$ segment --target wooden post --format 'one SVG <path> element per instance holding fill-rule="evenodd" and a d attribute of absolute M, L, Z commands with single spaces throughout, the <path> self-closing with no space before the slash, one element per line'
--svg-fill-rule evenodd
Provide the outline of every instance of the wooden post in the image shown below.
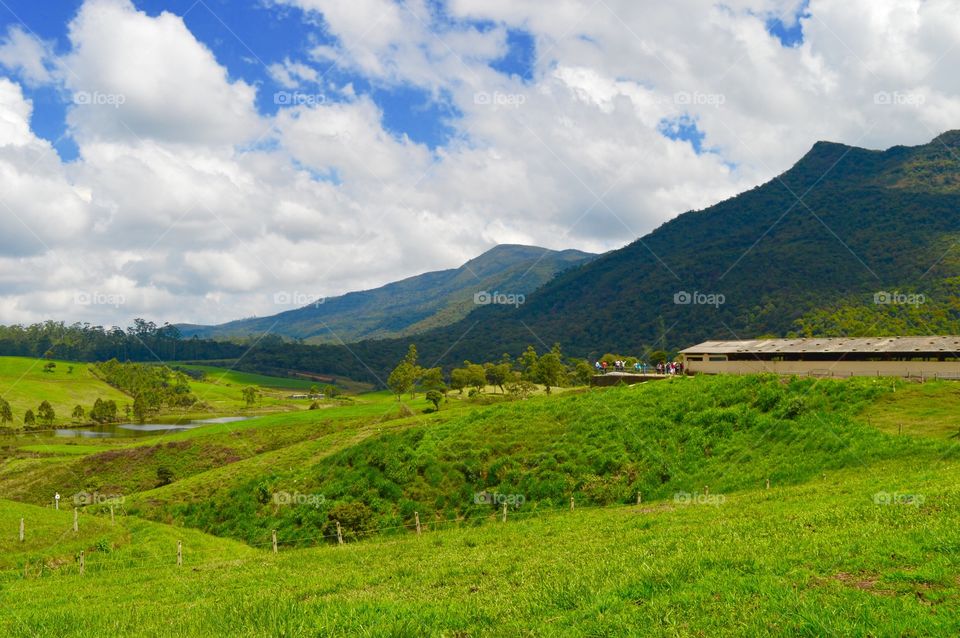
<path fill-rule="evenodd" d="M 638 492 L 637 495 L 636 504 L 639 505 L 641 504 L 642 500 L 642 493 Z"/>
<path fill-rule="evenodd" d="M 24 542 L 25 538 L 25 522 L 24 518 L 21 518 L 19 528 L 19 538 L 20 542 Z"/>
<path fill-rule="evenodd" d="M 73 530 L 75 533 L 78 532 L 78 509 L 74 508 Z"/>
<path fill-rule="evenodd" d="M 278 549 L 277 532 L 278 531 L 274 530 L 272 532 L 272 543 L 273 553 L 276 554 L 278 553 Z"/>
<path fill-rule="evenodd" d="M 340 545 L 344 544 L 342 533 L 341 525 L 339 521 L 336 521 L 336 527 L 337 531 L 338 543 Z"/>
<path fill-rule="evenodd" d="M 85 570 L 85 555 L 82 549 L 79 554 L 79 572 L 82 576 Z"/>
<path fill-rule="evenodd" d="M 416 532 L 419 537 L 421 534 L 421 524 L 419 514 L 418 512 L 415 512 L 415 513 Z"/>
<path fill-rule="evenodd" d="M 570 508 L 572 512 L 575 508 L 575 503 L 574 496 L 571 495 L 570 500 Z"/>
<path fill-rule="evenodd" d="M 182 566 L 182 541 L 178 540 L 177 545 L 177 566 L 180 567 Z"/>
<path fill-rule="evenodd" d="M 506 522 L 507 518 L 507 505 L 505 502 L 503 505 L 502 518 L 502 522 Z"/>
<path fill-rule="evenodd" d="M 111 524 L 114 524 L 114 507 L 112 504 L 110 507 L 110 516 Z"/>
<path fill-rule="evenodd" d="M 704 496 L 708 496 L 709 494 L 709 487 L 708 485 L 704 485 Z"/>
<path fill-rule="evenodd" d="M 766 480 L 766 489 L 770 490 L 770 480 L 768 477 Z"/>

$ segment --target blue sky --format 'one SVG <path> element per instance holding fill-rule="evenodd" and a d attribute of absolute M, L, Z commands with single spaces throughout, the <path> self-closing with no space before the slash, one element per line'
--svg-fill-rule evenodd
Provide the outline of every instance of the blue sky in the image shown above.
<path fill-rule="evenodd" d="M 153 17 L 165 11 L 181 16 L 192 33 L 212 51 L 220 64 L 227 68 L 232 79 L 241 79 L 259 87 L 258 108 L 262 114 L 274 114 L 279 107 L 273 98 L 275 92 L 282 89 L 270 76 L 266 66 L 288 59 L 303 60 L 314 46 L 336 44 L 336 38 L 330 35 L 322 22 L 297 8 L 273 5 L 262 0 L 134 0 L 135 6 Z M 371 96 L 383 112 L 384 127 L 392 133 L 435 148 L 448 142 L 455 132 L 452 123 L 461 115 L 446 95 L 434 93 L 412 85 L 401 86 L 376 84 L 361 75 L 345 71 L 336 64 L 320 66 L 324 79 L 341 84 L 351 83 L 358 93 Z M 62 54 L 69 50 L 67 26 L 82 4 L 82 0 L 60 0 L 40 3 L 35 0 L 7 0 L 0 7 L 0 31 L 6 32 L 10 26 L 18 25 L 46 41 L 53 42 L 57 53 Z M 62 94 L 50 87 L 28 88 L 27 94 L 34 102 L 33 128 L 38 135 L 53 142 L 62 158 L 68 161 L 76 157 L 77 147 L 66 133 L 65 119 L 67 104 Z M 491 68 L 507 75 L 515 75 L 527 81 L 532 79 L 535 48 L 533 37 L 522 29 L 509 29 L 505 56 L 490 63 Z M 438 22 L 447 21 L 442 2 L 434 0 L 431 5 Z M 482 30 L 493 26 L 482 22 L 466 22 Z M 329 100 L 339 99 L 334 95 L 324 95 Z"/>

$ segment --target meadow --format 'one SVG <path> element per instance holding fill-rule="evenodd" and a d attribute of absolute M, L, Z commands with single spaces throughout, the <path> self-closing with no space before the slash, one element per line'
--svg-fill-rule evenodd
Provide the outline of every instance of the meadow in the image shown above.
<path fill-rule="evenodd" d="M 948 382 L 917 384 L 886 379 L 814 380 L 757 376 L 679 378 L 631 387 L 580 389 L 510 401 L 489 391 L 473 398 L 452 393 L 437 412 L 423 398 L 369 393 L 326 404 L 322 409 L 281 412 L 144 439 L 51 442 L 20 434 L 0 440 L 0 583 L 1 630 L 7 635 L 472 636 L 956 635 L 960 629 L 960 469 L 949 411 L 959 386 Z M 72 531 L 73 512 L 52 510 L 50 496 L 54 492 L 115 496 L 113 521 L 105 500 L 81 506 L 79 532 Z M 27 543 L 16 540 L 19 517 L 29 521 Z M 159 467 L 171 469 L 172 481 L 158 486 Z M 183 567 L 176 566 L 176 541 L 183 542 Z M 903 419 L 911 428 L 890 427 Z"/>

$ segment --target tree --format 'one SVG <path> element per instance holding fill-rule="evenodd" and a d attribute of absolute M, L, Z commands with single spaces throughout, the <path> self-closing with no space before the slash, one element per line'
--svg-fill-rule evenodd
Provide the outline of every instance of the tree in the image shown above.
<path fill-rule="evenodd" d="M 338 396 L 340 392 L 336 385 L 330 384 L 323 386 L 323 392 L 326 397 L 331 398 Z"/>
<path fill-rule="evenodd" d="M 320 392 L 319 386 L 316 384 L 312 384 L 310 388 L 310 394 L 311 396 L 315 396 L 319 394 Z"/>
<path fill-rule="evenodd" d="M 594 368 L 586 360 L 578 360 L 575 364 L 573 374 L 574 379 L 578 385 L 589 385 L 590 382 L 594 374 Z"/>
<path fill-rule="evenodd" d="M 440 391 L 436 390 L 429 390 L 426 394 L 426 400 L 433 404 L 435 411 L 439 411 L 439 407 L 440 403 L 443 399 L 443 395 Z"/>
<path fill-rule="evenodd" d="M 24 426 L 31 426 L 35 425 L 36 420 L 33 411 L 28 409 L 24 416 Z"/>
<path fill-rule="evenodd" d="M 73 409 L 71 416 L 73 420 L 79 422 L 83 420 L 85 415 L 84 408 L 80 405 L 76 405 Z"/>
<path fill-rule="evenodd" d="M 387 385 L 396 396 L 399 402 L 402 394 L 408 391 L 413 387 L 416 380 L 416 369 L 405 359 L 392 371 L 387 380 Z"/>
<path fill-rule="evenodd" d="M 451 371 L 451 388 L 458 391 L 462 396 L 464 387 L 469 386 L 469 374 L 467 370 L 463 368 L 456 368 Z"/>
<path fill-rule="evenodd" d="M 13 422 L 13 416 L 11 408 L 9 402 L 2 398 L 0 398 L 0 425 L 5 425 L 9 422 Z"/>
<path fill-rule="evenodd" d="M 146 402 L 142 395 L 139 395 L 135 397 L 132 410 L 134 418 L 141 424 L 145 422 L 148 411 L 148 407 Z"/>
<path fill-rule="evenodd" d="M 37 417 L 42 424 L 47 425 L 52 425 L 56 418 L 54 409 L 48 401 L 44 400 L 40 405 L 37 412 Z"/>
<path fill-rule="evenodd" d="M 243 400 L 248 408 L 254 406 L 259 396 L 259 392 L 255 386 L 246 386 L 242 391 Z"/>
<path fill-rule="evenodd" d="M 464 362 L 466 373 L 467 386 L 475 388 L 474 389 L 479 393 L 483 391 L 487 383 L 486 372 L 483 366 L 479 364 L 474 364 L 468 361 Z"/>
<path fill-rule="evenodd" d="M 498 364 L 488 363 L 484 365 L 487 384 L 498 387 L 503 394 L 504 392 L 504 385 L 510 377 L 512 371 L 512 367 L 510 363 L 504 362 Z"/>
<path fill-rule="evenodd" d="M 562 355 L 560 351 L 559 344 L 556 344 L 549 353 L 543 355 L 537 362 L 535 369 L 535 374 L 533 380 L 544 385 L 547 394 L 551 394 L 551 387 L 557 387 L 565 384 L 567 379 L 566 369 L 562 361 Z"/>
<path fill-rule="evenodd" d="M 52 362 L 49 362 L 45 364 L 43 368 L 43 372 L 48 373 L 53 373 L 56 367 L 56 363 Z"/>
<path fill-rule="evenodd" d="M 522 355 L 519 360 L 520 369 L 524 379 L 531 381 L 535 381 L 537 374 L 537 370 L 538 356 L 534 348 L 531 344 Z"/>
<path fill-rule="evenodd" d="M 444 395 L 446 393 L 447 387 L 444 381 L 442 370 L 438 367 L 422 370 L 420 382 L 421 387 L 426 391 L 437 391 Z"/>

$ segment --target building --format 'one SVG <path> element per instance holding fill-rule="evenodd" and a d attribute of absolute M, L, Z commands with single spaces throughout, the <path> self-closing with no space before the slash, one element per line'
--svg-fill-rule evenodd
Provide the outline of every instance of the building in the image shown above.
<path fill-rule="evenodd" d="M 708 341 L 685 349 L 680 352 L 688 372 L 714 374 L 752 374 L 765 372 L 784 375 L 832 376 L 838 377 L 859 376 L 893 376 L 898 377 L 960 379 L 960 336 L 928 336 L 917 337 L 829 338 L 775 339 L 737 341 Z"/>

